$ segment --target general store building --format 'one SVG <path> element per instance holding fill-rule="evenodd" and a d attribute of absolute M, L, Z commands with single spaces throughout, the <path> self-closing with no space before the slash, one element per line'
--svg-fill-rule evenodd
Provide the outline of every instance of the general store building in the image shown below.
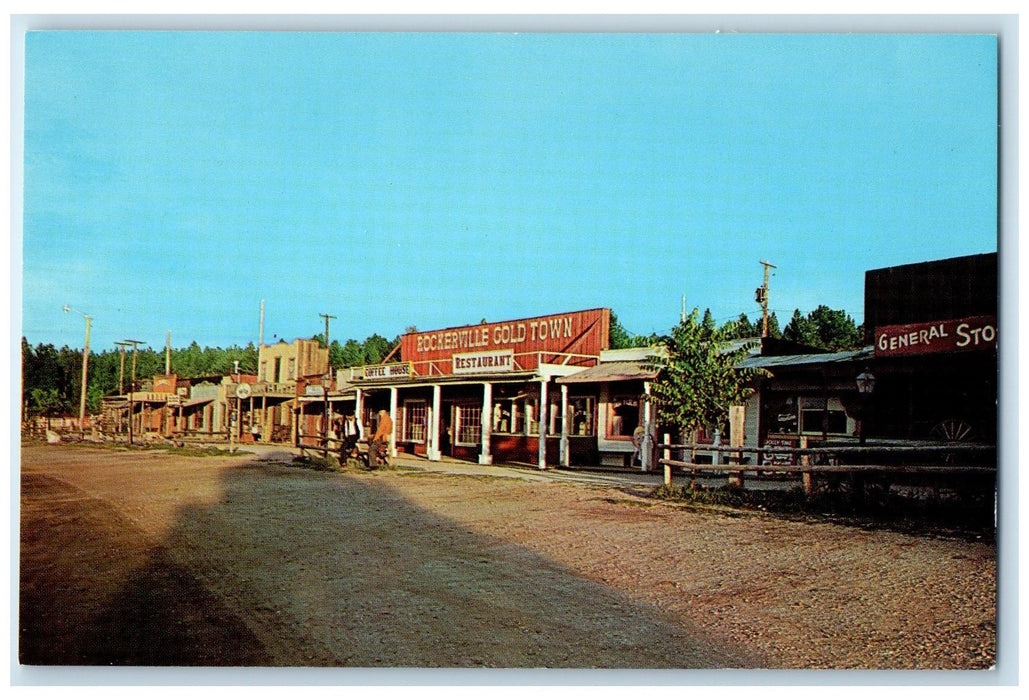
<path fill-rule="evenodd" d="M 865 348 L 833 353 L 764 338 L 760 352 L 745 359 L 743 366 L 765 370 L 746 406 L 745 434 L 747 446 L 816 446 L 823 443 L 873 441 L 882 444 L 961 441 L 996 445 L 998 384 L 997 327 L 998 290 L 996 253 L 990 253 L 869 270 L 865 276 Z M 861 376 L 873 379 L 867 394 L 861 395 L 857 380 Z"/>

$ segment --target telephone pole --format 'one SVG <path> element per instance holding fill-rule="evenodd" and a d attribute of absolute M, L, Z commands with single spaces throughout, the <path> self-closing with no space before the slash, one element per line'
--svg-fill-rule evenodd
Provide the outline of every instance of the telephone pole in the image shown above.
<path fill-rule="evenodd" d="M 762 331 L 762 337 L 768 337 L 768 302 L 769 280 L 769 268 L 775 269 L 777 266 L 765 261 L 760 261 L 760 264 L 764 266 L 764 276 L 763 285 L 756 290 L 756 300 L 761 304 L 763 324 Z"/>
<path fill-rule="evenodd" d="M 329 448 L 328 441 L 328 435 L 331 428 L 331 418 L 328 397 L 328 393 L 329 385 L 331 381 L 332 371 L 330 359 L 331 349 L 329 335 L 329 321 L 338 317 L 326 314 L 319 314 L 325 321 L 325 345 L 327 352 L 326 360 L 327 364 L 327 371 L 322 384 L 324 421 L 323 422 L 323 432 L 324 456 L 327 457 Z"/>
<path fill-rule="evenodd" d="M 137 361 L 138 345 L 145 341 L 127 339 L 122 342 L 127 345 L 132 345 L 133 349 L 132 364 L 132 371 L 129 396 L 129 444 L 133 445 L 134 398 Z"/>
<path fill-rule="evenodd" d="M 64 305 L 63 309 L 65 313 L 73 311 L 83 317 L 86 321 L 85 332 L 85 341 L 82 360 L 82 371 L 79 422 L 79 428 L 80 434 L 84 435 L 86 407 L 86 403 L 88 388 L 88 365 L 91 323 L 92 319 L 90 315 L 83 314 L 68 305 Z"/>
<path fill-rule="evenodd" d="M 113 343 L 120 348 L 120 361 L 119 384 L 119 395 L 124 395 L 124 381 L 123 383 L 125 364 L 125 348 L 131 343 L 119 341 Z"/>
<path fill-rule="evenodd" d="M 329 332 L 329 323 L 330 319 L 336 319 L 337 317 L 332 315 L 324 314 L 319 314 L 319 316 L 325 319 L 325 345 L 326 349 L 330 349 Z"/>

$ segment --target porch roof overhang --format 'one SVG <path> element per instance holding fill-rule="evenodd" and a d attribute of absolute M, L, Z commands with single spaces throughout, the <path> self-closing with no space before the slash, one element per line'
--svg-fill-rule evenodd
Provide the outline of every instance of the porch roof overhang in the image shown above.
<path fill-rule="evenodd" d="M 531 381 L 539 381 L 543 378 L 537 371 L 518 371 L 510 372 L 483 374 L 472 374 L 421 376 L 406 378 L 363 380 L 354 379 L 352 385 L 363 390 L 374 389 L 429 387 L 436 385 L 480 385 L 484 383 L 511 383 Z"/>
<path fill-rule="evenodd" d="M 636 361 L 620 361 L 616 362 L 605 362 L 571 375 L 556 379 L 558 384 L 572 384 L 612 382 L 637 380 L 641 381 L 652 380 L 658 376 L 659 372 L 651 363 Z"/>
<path fill-rule="evenodd" d="M 869 346 L 856 350 L 829 353 L 817 353 L 811 354 L 766 356 L 756 355 L 750 356 L 739 363 L 739 367 L 744 368 L 767 369 L 794 367 L 812 367 L 820 365 L 835 365 L 855 362 L 868 361 L 874 357 L 874 346 Z"/>
<path fill-rule="evenodd" d="M 356 400 L 356 392 L 347 392 L 340 394 L 329 394 L 328 397 L 315 395 L 307 395 L 296 397 L 299 402 L 304 403 L 313 403 L 336 402 L 352 400 Z"/>

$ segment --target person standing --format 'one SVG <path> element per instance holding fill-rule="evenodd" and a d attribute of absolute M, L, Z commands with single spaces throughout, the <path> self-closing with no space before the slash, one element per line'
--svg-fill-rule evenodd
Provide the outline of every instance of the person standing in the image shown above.
<path fill-rule="evenodd" d="M 341 454 L 344 460 L 352 456 L 356 447 L 358 442 L 363 439 L 363 428 L 355 415 L 350 415 L 345 418 L 342 428 L 342 432 L 343 444 L 341 450 Z"/>
<path fill-rule="evenodd" d="M 389 444 L 393 430 L 393 422 L 389 414 L 386 410 L 379 410 L 377 415 L 378 419 L 376 430 L 372 439 L 370 453 L 370 465 L 378 465 L 380 459 L 383 464 L 389 464 L 388 455 Z"/>
<path fill-rule="evenodd" d="M 634 465 L 638 464 L 643 466 L 642 451 L 646 435 L 645 429 L 642 425 L 638 425 L 635 429 L 632 436 L 632 443 L 634 447 L 634 452 L 632 458 L 632 464 Z"/>

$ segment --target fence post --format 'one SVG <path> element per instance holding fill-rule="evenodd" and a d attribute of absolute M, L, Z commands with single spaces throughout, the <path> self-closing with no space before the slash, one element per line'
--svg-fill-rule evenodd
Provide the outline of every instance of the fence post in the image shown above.
<path fill-rule="evenodd" d="M 809 496 L 813 493 L 813 481 L 811 471 L 802 471 L 802 482 L 804 493 Z M 805 454 L 800 456 L 798 460 L 801 466 L 806 466 L 810 464 L 810 456 Z M 807 436 L 800 436 L 798 443 L 799 448 L 807 448 L 808 445 Z"/>
<path fill-rule="evenodd" d="M 671 443 L 670 434 L 664 433 L 663 440 L 666 446 L 663 451 L 663 456 L 666 461 L 664 465 L 664 485 L 671 485 L 671 465 L 666 462 L 671 458 L 671 451 L 667 446 Z"/>

